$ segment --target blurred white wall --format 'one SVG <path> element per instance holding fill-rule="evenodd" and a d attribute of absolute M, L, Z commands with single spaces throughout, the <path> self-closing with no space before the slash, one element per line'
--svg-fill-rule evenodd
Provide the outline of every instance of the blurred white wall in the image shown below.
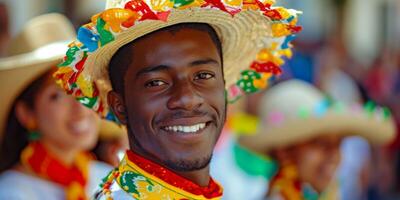
<path fill-rule="evenodd" d="M 347 46 L 353 57 L 363 64 L 369 64 L 378 56 L 383 47 L 400 49 L 400 0 L 349 0 L 346 10 L 345 21 L 345 35 Z"/>
<path fill-rule="evenodd" d="M 62 5 L 62 0 L 0 0 L 6 4 L 8 8 L 9 18 L 10 20 L 9 25 L 11 36 L 15 36 L 15 34 L 19 32 L 22 26 L 31 18 L 35 16 L 50 12 L 57 11 Z"/>
<path fill-rule="evenodd" d="M 299 23 L 303 28 L 303 29 L 298 36 L 299 39 L 307 42 L 311 42 L 323 39 L 325 35 L 331 33 L 333 28 L 336 23 L 336 16 L 337 14 L 333 8 L 331 1 L 323 0 L 278 0 L 277 4 L 288 8 L 292 8 L 304 12 L 299 17 Z"/>

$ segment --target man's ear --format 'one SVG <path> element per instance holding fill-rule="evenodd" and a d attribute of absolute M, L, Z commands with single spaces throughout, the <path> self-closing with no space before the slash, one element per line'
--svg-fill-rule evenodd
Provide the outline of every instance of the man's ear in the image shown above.
<path fill-rule="evenodd" d="M 126 124 L 127 122 L 126 110 L 124 102 L 122 96 L 117 93 L 114 91 L 110 91 L 107 95 L 107 100 L 110 107 L 110 108 L 122 124 Z"/>

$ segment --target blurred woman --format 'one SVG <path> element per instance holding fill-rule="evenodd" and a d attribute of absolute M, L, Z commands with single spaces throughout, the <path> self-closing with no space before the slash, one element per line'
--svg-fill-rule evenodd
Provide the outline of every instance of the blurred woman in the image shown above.
<path fill-rule="evenodd" d="M 353 105 L 347 105 L 326 99 L 320 91 L 307 83 L 295 80 L 281 83 L 267 91 L 261 102 L 261 122 L 257 134 L 249 136 L 242 136 L 239 140 L 240 144 L 253 151 L 271 156 L 275 161 L 278 167 L 276 174 L 270 182 L 267 200 L 313 200 L 324 199 L 335 200 L 340 199 L 337 180 L 335 178 L 336 171 L 341 159 L 340 146 L 343 138 L 350 135 L 357 135 L 365 138 L 372 144 L 380 145 L 389 142 L 394 138 L 395 130 L 393 121 L 387 109 L 378 107 L 370 103 L 363 107 L 357 104 Z"/>
<path fill-rule="evenodd" d="M 99 120 L 95 113 L 82 105 L 57 86 L 52 75 L 56 69 L 56 65 L 61 62 L 62 54 L 67 50 L 63 47 L 75 37 L 73 27 L 64 16 L 57 14 L 48 14 L 31 19 L 11 44 L 10 51 L 11 56 L 0 60 L 0 97 L 1 101 L 0 110 L 0 133 L 1 138 L 0 155 L 0 199 L 15 200 L 24 199 L 39 200 L 54 199 L 81 200 L 86 199 L 93 194 L 110 168 L 106 165 L 92 160 L 91 154 L 85 153 L 96 145 Z"/>

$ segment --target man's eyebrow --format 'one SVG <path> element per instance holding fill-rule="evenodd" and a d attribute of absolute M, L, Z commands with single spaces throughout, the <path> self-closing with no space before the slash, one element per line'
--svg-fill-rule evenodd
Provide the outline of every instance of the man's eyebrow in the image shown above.
<path fill-rule="evenodd" d="M 141 75 L 153 72 L 160 71 L 165 71 L 169 69 L 170 67 L 166 65 L 158 65 L 154 66 L 151 66 L 144 68 L 140 70 L 136 73 L 136 77 L 141 76 Z"/>
<path fill-rule="evenodd" d="M 220 65 L 218 64 L 220 63 L 215 60 L 210 58 L 210 59 L 197 60 L 190 63 L 190 66 L 207 65 L 206 64 Z"/>
<path fill-rule="evenodd" d="M 136 73 L 136 77 L 138 77 L 144 74 L 151 73 L 151 72 L 164 71 L 169 70 L 171 67 L 167 65 L 155 65 L 157 66 L 152 66 L 146 67 L 140 70 Z M 194 66 L 210 64 L 214 65 L 219 66 L 219 62 L 213 59 L 204 59 L 202 60 L 197 60 L 190 63 L 189 66 L 194 67 Z"/>

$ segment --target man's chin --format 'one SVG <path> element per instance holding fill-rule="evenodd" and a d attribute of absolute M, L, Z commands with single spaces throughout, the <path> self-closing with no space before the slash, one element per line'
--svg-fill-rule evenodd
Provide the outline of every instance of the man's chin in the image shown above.
<path fill-rule="evenodd" d="M 165 160 L 164 163 L 167 167 L 175 171 L 183 172 L 187 172 L 200 170 L 203 169 L 208 166 L 211 160 L 212 155 L 210 155 L 199 159 L 191 160 L 178 159 L 174 160 Z"/>

